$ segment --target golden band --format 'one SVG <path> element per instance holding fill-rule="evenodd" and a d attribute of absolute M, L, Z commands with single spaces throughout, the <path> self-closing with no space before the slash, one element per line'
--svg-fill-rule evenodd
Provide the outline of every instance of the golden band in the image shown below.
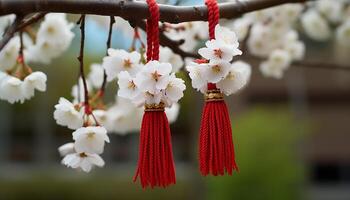
<path fill-rule="evenodd" d="M 224 96 L 219 89 L 215 89 L 213 90 L 208 90 L 204 96 L 206 102 L 207 100 L 207 102 L 214 101 L 222 101 L 224 100 Z"/>
<path fill-rule="evenodd" d="M 164 103 L 160 102 L 162 103 L 156 104 L 145 104 L 145 111 L 164 111 L 165 105 L 164 107 Z"/>

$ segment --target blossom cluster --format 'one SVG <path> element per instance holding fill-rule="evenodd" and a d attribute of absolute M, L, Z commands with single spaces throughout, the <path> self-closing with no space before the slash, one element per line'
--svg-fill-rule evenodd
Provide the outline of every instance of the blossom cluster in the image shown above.
<path fill-rule="evenodd" d="M 67 166 L 73 168 L 79 168 L 86 172 L 89 172 L 93 166 L 97 166 L 101 167 L 104 166 L 104 160 L 98 155 L 103 153 L 105 142 L 109 142 L 109 138 L 107 134 L 107 130 L 96 121 L 93 125 L 93 115 L 90 115 L 85 112 L 85 106 L 82 104 L 74 104 L 62 97 L 61 97 L 58 104 L 55 105 L 54 118 L 59 125 L 68 127 L 69 128 L 75 130 L 72 134 L 74 143 L 68 143 L 60 147 L 59 150 L 60 154 L 64 157 L 62 163 Z"/>
<path fill-rule="evenodd" d="M 207 92 L 207 83 L 214 83 L 225 95 L 230 95 L 236 92 L 247 84 L 250 78 L 251 70 L 250 65 L 241 61 L 231 62 L 234 56 L 241 55 L 242 53 L 238 48 L 239 44 L 235 33 L 227 28 L 217 25 L 215 28 L 215 39 L 206 42 L 206 47 L 198 50 L 199 54 L 206 59 L 205 62 L 193 62 L 188 65 L 187 68 L 190 77 L 192 81 L 192 86 L 203 93 Z"/>
<path fill-rule="evenodd" d="M 21 40 L 20 36 L 15 36 L 8 42 L 0 53 L 0 99 L 8 101 L 10 103 L 21 102 L 21 103 L 32 98 L 36 90 L 43 92 L 46 91 L 46 86 L 47 76 L 42 72 L 32 72 L 32 68 L 26 64 L 29 63 L 40 63 L 47 64 L 54 58 L 62 54 L 69 46 L 74 35 L 71 31 L 73 25 L 66 20 L 65 14 L 47 14 L 45 18 L 38 29 L 34 39 L 31 34 L 23 33 L 23 45 L 21 48 Z M 14 19 L 13 15 L 0 17 L 0 32 L 3 32 L 8 25 L 12 23 Z"/>
<path fill-rule="evenodd" d="M 299 39 L 298 33 L 295 31 L 293 26 L 302 12 L 304 6 L 296 4 L 287 4 L 284 5 L 247 14 L 232 23 L 233 28 L 238 34 L 240 40 L 244 40 L 247 36 L 247 44 L 248 50 L 251 55 L 267 59 L 260 63 L 260 70 L 264 76 L 278 79 L 281 78 L 290 65 L 292 61 L 300 60 L 304 57 L 305 51 L 305 45 Z"/>
<path fill-rule="evenodd" d="M 183 92 L 186 88 L 183 80 L 175 76 L 175 73 L 171 73 L 172 67 L 170 63 L 162 63 L 158 61 L 150 61 L 144 65 L 138 73 L 134 75 L 131 74 L 127 71 L 123 71 L 118 74 L 118 83 L 119 87 L 118 96 L 131 100 L 135 105 L 140 106 L 146 104 L 157 104 L 163 103 L 166 107 L 170 107 L 180 99 L 183 97 Z"/>

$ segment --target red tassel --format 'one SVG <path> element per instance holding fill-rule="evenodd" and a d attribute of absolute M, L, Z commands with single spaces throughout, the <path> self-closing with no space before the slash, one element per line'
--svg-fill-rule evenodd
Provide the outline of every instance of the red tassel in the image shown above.
<path fill-rule="evenodd" d="M 211 174 L 215 176 L 220 175 L 224 175 L 226 171 L 231 176 L 233 171 L 238 169 L 235 159 L 234 148 L 232 136 L 232 129 L 227 107 L 225 102 L 224 102 L 222 93 L 218 90 L 216 88 L 215 84 L 208 84 L 208 92 L 206 96 L 206 100 L 202 115 L 199 139 L 199 158 L 200 168 L 201 174 L 205 176 Z"/>
<path fill-rule="evenodd" d="M 159 110 L 149 111 L 145 110 L 142 123 L 140 135 L 139 156 L 138 164 L 136 173 L 134 177 L 134 183 L 139 176 L 143 189 L 149 186 L 152 188 L 155 186 L 165 187 L 171 184 L 176 184 L 175 175 L 175 169 L 174 165 L 171 141 L 171 136 L 169 124 L 164 110 L 160 111 Z"/>

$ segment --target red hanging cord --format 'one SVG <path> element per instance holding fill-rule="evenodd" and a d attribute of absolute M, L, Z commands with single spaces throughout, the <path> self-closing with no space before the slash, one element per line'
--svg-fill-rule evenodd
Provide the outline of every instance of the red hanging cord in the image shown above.
<path fill-rule="evenodd" d="M 217 89 L 216 85 L 212 83 L 208 83 L 208 90 L 205 96 L 205 105 L 203 109 L 201 123 L 199 138 L 199 162 L 201 174 L 205 176 L 211 174 L 215 176 L 220 175 L 224 175 L 226 171 L 230 176 L 234 170 L 238 170 L 235 160 L 231 123 L 229 116 L 228 110 L 223 98 L 223 94 Z M 219 21 L 219 9 L 216 0 L 206 0 L 205 4 L 207 5 L 208 11 L 209 35 L 211 39 L 215 39 L 215 27 Z M 198 61 L 202 62 L 204 61 L 200 60 Z"/>
<path fill-rule="evenodd" d="M 167 117 L 164 111 L 164 104 L 160 103 L 159 105 L 145 105 L 145 111 L 143 117 L 140 133 L 139 158 L 136 173 L 134 177 L 134 183 L 139 178 L 143 188 L 156 186 L 165 187 L 176 182 L 175 177 L 175 168 L 173 158 L 170 129 Z M 147 61 L 155 60 L 159 60 L 159 9 L 155 0 L 146 0 L 149 7 L 150 16 L 147 20 L 147 30 L 146 28 L 147 36 Z"/>

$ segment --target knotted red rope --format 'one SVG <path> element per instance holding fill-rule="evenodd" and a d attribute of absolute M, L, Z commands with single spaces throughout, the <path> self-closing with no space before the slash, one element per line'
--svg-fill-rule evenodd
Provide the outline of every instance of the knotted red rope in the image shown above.
<path fill-rule="evenodd" d="M 134 183 L 139 176 L 142 188 L 158 186 L 165 187 L 176 182 L 175 177 L 175 170 L 173 158 L 170 129 L 167 117 L 164 111 L 164 103 L 157 104 L 159 105 L 151 104 L 152 105 L 146 104 L 141 127 L 140 134 L 139 156 L 137 169 L 134 178 Z M 159 9 L 155 0 L 146 0 L 149 7 L 150 16 L 147 20 L 147 61 L 155 60 L 159 60 L 159 28 L 158 24 L 159 18 Z"/>
<path fill-rule="evenodd" d="M 205 176 L 211 174 L 215 176 L 220 175 L 224 175 L 225 171 L 231 175 L 234 170 L 238 170 L 235 160 L 234 148 L 232 136 L 232 130 L 228 110 L 223 98 L 223 94 L 217 89 L 216 85 L 212 83 L 208 83 L 208 90 L 205 96 L 205 103 L 202 114 L 199 138 L 199 161 L 201 174 Z M 215 27 L 219 21 L 219 9 L 216 0 L 206 0 L 205 3 L 208 9 L 209 35 L 211 39 L 215 39 Z M 200 60 L 198 61 L 202 62 L 204 61 Z"/>

